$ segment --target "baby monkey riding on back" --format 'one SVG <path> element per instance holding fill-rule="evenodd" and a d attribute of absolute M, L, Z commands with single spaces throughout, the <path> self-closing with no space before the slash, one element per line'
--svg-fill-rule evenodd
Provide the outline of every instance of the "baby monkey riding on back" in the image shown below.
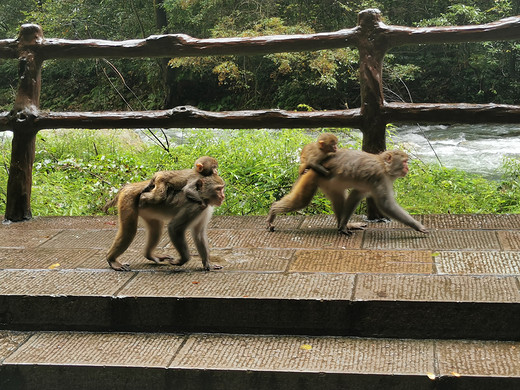
<path fill-rule="evenodd" d="M 312 169 L 326 177 L 330 175 L 330 171 L 321 165 L 325 161 L 336 153 L 337 151 L 338 138 L 332 133 L 323 133 L 318 136 L 317 142 L 308 144 L 303 147 L 300 158 L 299 176 L 300 176 L 308 169 Z"/>
<path fill-rule="evenodd" d="M 187 198 L 201 204 L 202 208 L 206 207 L 206 203 L 201 197 L 197 187 L 197 183 L 199 178 L 218 174 L 218 162 L 214 157 L 204 156 L 196 160 L 193 169 L 194 175 L 186 184 L 186 178 L 177 171 L 160 171 L 155 173 L 147 186 L 143 189 L 139 199 L 139 206 L 142 207 L 149 205 L 153 205 L 164 202 L 169 192 L 183 191 Z"/>

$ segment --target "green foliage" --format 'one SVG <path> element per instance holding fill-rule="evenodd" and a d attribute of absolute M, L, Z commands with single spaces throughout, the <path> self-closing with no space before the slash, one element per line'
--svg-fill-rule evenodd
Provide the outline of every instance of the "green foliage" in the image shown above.
<path fill-rule="evenodd" d="M 78 60 L 49 60 L 44 63 L 42 73 L 42 85 L 41 108 L 52 110 L 96 110 L 129 109 L 138 110 L 160 108 L 164 98 L 164 84 L 161 78 L 161 68 L 155 59 L 131 60 L 83 60 Z M 21 0 L 17 7 L 12 0 L 0 3 L 0 16 L 10 15 L 0 23 L 0 35 L 3 29 L 13 39 L 22 23 L 36 23 L 42 25 L 45 38 L 87 39 L 91 38 L 100 39 L 123 40 L 149 36 L 157 32 L 154 19 L 153 2 L 146 0 L 117 0 L 113 1 L 99 0 Z M 14 91 L 17 85 L 17 64 L 14 60 L 4 61 L 0 60 L 0 109 L 9 110 L 14 102 Z"/>
<path fill-rule="evenodd" d="M 469 43 L 436 45 L 428 45 L 426 50 L 419 46 L 393 49 L 389 65 L 386 70 L 388 86 L 392 93 L 408 101 L 410 93 L 414 101 L 435 102 L 446 102 L 495 103 L 518 104 L 517 96 L 511 92 L 520 84 L 519 61 L 520 46 L 514 41 L 500 42 Z M 518 3 L 513 7 L 514 2 L 507 0 L 487 1 L 473 0 L 459 3 L 436 1 L 429 5 L 431 12 L 416 16 L 413 20 L 409 20 L 407 24 L 419 26 L 438 26 L 482 24 L 492 22 L 505 17 L 515 15 L 520 11 Z M 414 77 L 404 85 L 406 70 L 414 69 Z M 389 96 L 388 101 L 399 100 L 394 96 Z M 395 18 L 400 19 L 394 12 L 389 11 Z"/>
<path fill-rule="evenodd" d="M 174 58 L 169 62 L 179 83 L 184 79 L 196 80 L 199 85 L 195 88 L 205 88 L 199 84 L 207 85 L 207 89 L 216 90 L 218 94 L 210 93 L 208 101 L 203 99 L 209 95 L 197 89 L 196 95 L 192 89 L 183 90 L 186 99 L 195 100 L 198 107 L 212 110 L 273 107 L 295 109 L 300 104 L 308 104 L 318 109 L 343 107 L 351 95 L 353 100 L 358 98 L 357 66 L 358 56 L 357 52 L 350 49 L 340 49 L 314 52 L 286 53 L 279 53 L 262 56 L 234 56 L 199 58 Z M 252 36 L 306 34 L 315 32 L 305 24 L 287 25 L 279 18 L 269 18 L 258 20 L 248 28 L 239 31 L 236 25 L 228 23 L 228 19 L 224 18 L 211 32 L 211 38 L 236 36 L 247 37 Z M 228 98 L 234 95 L 233 99 Z"/>
<path fill-rule="evenodd" d="M 85 215 L 100 214 L 102 207 L 124 183 L 148 180 L 156 170 L 190 168 L 200 155 L 215 156 L 219 162 L 219 172 L 226 182 L 226 202 L 216 210 L 216 214 L 237 215 L 265 215 L 271 204 L 289 192 L 297 176 L 299 152 L 303 145 L 316 139 L 317 133 L 309 133 L 302 130 L 223 130 L 219 132 L 212 130 L 183 131 L 181 144 L 172 146 L 169 154 L 158 146 L 145 143 L 131 131 L 83 131 L 45 131 L 39 133 L 33 175 L 32 210 L 34 215 Z M 505 159 L 502 179 L 497 182 L 456 170 L 424 165 L 417 161 L 412 161 L 409 175 L 394 182 L 398 202 L 409 212 L 418 214 L 441 213 L 520 213 L 520 160 Z M 3 132 L 0 142 L 0 214 L 5 213 L 7 175 L 10 156 L 10 143 Z M 331 213 L 330 202 L 319 192 L 309 207 L 299 212 L 304 214 Z M 359 148 L 361 140 L 347 129 L 337 131 L 341 146 Z"/>
<path fill-rule="evenodd" d="M 357 50 L 343 49 L 300 53 L 282 53 L 260 56 L 234 56 L 199 58 L 172 58 L 167 70 L 167 59 L 48 61 L 44 62 L 41 107 L 50 110 L 68 110 L 157 109 L 187 104 L 210 110 L 273 108 L 295 109 L 301 103 L 320 109 L 334 109 L 360 106 L 358 78 Z M 487 23 L 520 13 L 520 2 L 511 0 L 437 0 L 425 2 L 421 0 L 354 0 L 350 1 L 324 0 L 251 0 L 239 2 L 226 0 L 21 0 L 0 2 L 0 38 L 15 38 L 22 22 L 40 23 L 46 38 L 85 39 L 89 38 L 119 40 L 139 38 L 167 32 L 187 34 L 199 38 L 292 34 L 335 31 L 356 26 L 358 12 L 367 8 L 381 8 L 385 23 L 409 26 L 439 26 Z M 385 97 L 387 101 L 498 103 L 518 104 L 517 92 L 520 87 L 520 43 L 512 41 L 397 47 L 385 57 L 384 71 Z M 16 60 L 0 61 L 0 110 L 9 110 L 12 106 L 17 83 Z"/>
<path fill-rule="evenodd" d="M 502 194 L 497 190 L 498 184 L 493 181 L 484 179 L 480 176 L 466 173 L 455 169 L 448 169 L 436 166 L 426 166 L 413 160 L 409 175 L 395 182 L 395 189 L 398 202 L 409 212 L 418 214 L 439 213 L 467 214 L 472 213 L 496 213 L 515 212 L 500 206 L 504 200 Z M 516 204 L 516 212 L 520 211 L 520 205 Z M 520 197 L 520 192 L 516 192 L 516 198 Z"/>

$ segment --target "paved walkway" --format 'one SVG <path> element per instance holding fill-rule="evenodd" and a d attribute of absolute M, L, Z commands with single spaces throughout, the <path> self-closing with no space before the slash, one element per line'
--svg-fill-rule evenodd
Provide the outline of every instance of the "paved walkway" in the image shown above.
<path fill-rule="evenodd" d="M 265 217 L 213 217 L 209 231 L 212 260 L 224 266 L 224 271 L 295 272 L 315 272 L 361 274 L 454 275 L 481 276 L 520 276 L 520 215 L 427 215 L 418 217 L 432 232 L 425 236 L 397 223 L 370 223 L 366 231 L 358 231 L 348 238 L 335 233 L 333 216 L 277 217 L 275 233 L 264 230 Z M 38 218 L 28 222 L 0 226 L 0 269 L 107 269 L 104 256 L 115 235 L 117 218 L 113 216 L 101 217 L 60 217 Z M 157 266 L 143 258 L 141 251 L 145 240 L 144 230 L 140 229 L 137 238 L 120 260 L 129 262 L 133 270 L 171 270 L 179 268 L 167 265 Z M 176 254 L 165 233 L 159 245 L 159 253 Z M 184 268 L 194 271 L 202 267 L 195 256 Z"/>
<path fill-rule="evenodd" d="M 141 255 L 145 237 L 143 229 L 121 260 L 131 264 L 132 272 L 111 271 L 103 258 L 116 233 L 116 216 L 39 218 L 23 223 L 0 226 L 0 326 L 0 388 L 53 388 L 122 388 L 171 388 L 215 389 L 332 388 L 351 386 L 355 388 L 432 388 L 432 381 L 438 381 L 436 388 L 519 388 L 520 376 L 520 215 L 438 215 L 417 217 L 432 231 L 426 237 L 397 223 L 373 224 L 349 238 L 335 234 L 333 216 L 277 217 L 275 233 L 264 230 L 264 217 L 213 217 L 209 232 L 212 261 L 223 266 L 221 271 L 203 272 L 197 253 L 186 266 L 154 265 Z M 159 246 L 160 253 L 176 254 L 165 234 Z M 87 376 L 96 375 L 96 382 L 84 381 Z"/>

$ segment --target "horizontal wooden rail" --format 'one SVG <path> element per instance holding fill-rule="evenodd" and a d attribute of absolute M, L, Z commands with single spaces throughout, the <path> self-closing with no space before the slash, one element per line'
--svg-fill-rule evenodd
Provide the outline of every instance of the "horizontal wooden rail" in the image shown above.
<path fill-rule="evenodd" d="M 183 34 L 155 35 L 145 39 L 120 41 L 97 40 L 93 39 L 85 40 L 44 39 L 26 48 L 33 51 L 44 59 L 79 58 L 124 58 L 179 57 L 221 55 L 250 55 L 283 52 L 308 51 L 341 48 L 348 46 L 355 46 L 356 28 L 329 33 L 290 35 L 284 35 L 232 38 L 199 39 Z M 17 58 L 17 42 L 13 40 L 0 40 L 0 57 Z"/>
<path fill-rule="evenodd" d="M 216 128 L 230 129 L 251 128 L 303 128 L 342 127 L 361 128 L 363 118 L 360 109 L 301 112 L 278 110 L 253 110 L 214 112 L 202 110 L 191 106 L 181 106 L 168 110 L 123 112 L 119 111 L 105 112 L 41 112 L 35 115 L 20 114 L 14 119 L 9 112 L 0 113 L 0 131 L 10 130 L 12 119 L 19 123 L 28 121 L 35 130 L 69 128 L 78 129 L 82 128 L 99 129 L 122 128 Z M 439 117 L 443 123 L 520 123 L 520 106 L 488 104 L 429 104 L 385 103 L 382 108 L 381 114 L 387 123 L 401 124 L 408 123 L 439 123 Z"/>
<path fill-rule="evenodd" d="M 387 46 L 391 47 L 405 45 L 434 44 L 449 43 L 479 42 L 492 41 L 502 41 L 520 39 L 520 17 L 516 16 L 503 19 L 491 23 L 480 25 L 455 26 L 435 27 L 425 27 L 417 28 L 394 26 L 379 25 L 379 32 L 389 41 Z"/>
<path fill-rule="evenodd" d="M 401 103 L 385 103 L 382 108 L 381 114 L 388 123 L 440 123 L 444 124 L 463 123 L 467 124 L 484 123 L 520 123 L 520 106 L 491 104 L 469 104 L 465 103 L 453 104 L 442 104 L 438 103 L 428 104 L 423 103 L 419 104 Z"/>
<path fill-rule="evenodd" d="M 194 38 L 185 34 L 154 35 L 147 38 L 122 41 L 95 40 L 40 39 L 30 45 L 24 45 L 25 49 L 33 51 L 42 59 L 83 58 L 125 58 L 178 57 L 224 55 L 252 55 L 285 52 L 310 51 L 360 46 L 362 30 L 362 25 L 354 28 L 325 33 L 309 34 L 203 39 Z M 510 40 L 520 39 L 520 17 L 511 17 L 492 23 L 481 25 L 413 28 L 411 27 L 389 26 L 380 21 L 371 27 L 375 29 L 378 38 L 388 48 L 404 45 Z M 19 41 L 14 39 L 0 40 L 0 58 L 19 58 Z"/>
<path fill-rule="evenodd" d="M 35 129 L 80 128 L 106 129 L 111 128 L 181 128 L 185 127 L 202 128 L 222 128 L 226 129 L 239 128 L 297 128 L 308 127 L 312 128 L 321 127 L 354 127 L 359 128 L 361 123 L 360 109 L 305 112 L 298 112 L 279 110 L 254 110 L 219 112 L 206 111 L 189 106 L 181 106 L 173 109 L 157 111 L 109 112 L 42 112 L 35 116 L 22 115 L 17 121 L 30 121 Z M 0 131 L 8 130 L 11 119 L 5 114 L 0 116 Z"/>

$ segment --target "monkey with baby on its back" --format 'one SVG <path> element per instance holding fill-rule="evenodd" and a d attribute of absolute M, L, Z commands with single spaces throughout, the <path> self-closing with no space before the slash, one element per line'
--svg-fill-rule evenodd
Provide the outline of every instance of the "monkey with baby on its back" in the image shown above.
<path fill-rule="evenodd" d="M 114 199 L 108 202 L 104 208 L 105 213 L 109 208 L 117 205 L 119 218 L 118 231 L 112 245 L 107 254 L 107 260 L 111 268 L 118 271 L 130 271 L 129 265 L 120 263 L 117 259 L 128 249 L 137 232 L 138 219 L 141 218 L 145 221 L 147 237 L 145 247 L 145 256 L 148 260 L 158 263 L 166 261 L 173 265 L 184 265 L 190 258 L 189 250 L 185 236 L 186 229 L 190 229 L 205 270 L 222 268 L 209 262 L 207 227 L 213 212 L 213 208 L 221 205 L 225 199 L 224 190 L 224 182 L 217 172 L 218 163 L 213 157 L 203 156 L 196 161 L 193 169 L 157 172 L 149 181 L 128 184 L 121 188 Z M 172 243 L 180 255 L 180 259 L 176 260 L 169 256 L 155 256 L 153 252 L 160 240 L 164 223 L 167 223 L 168 233 Z"/>
<path fill-rule="evenodd" d="M 305 146 L 302 150 L 300 161 L 299 177 L 288 194 L 278 201 L 272 204 L 267 219 L 267 227 L 270 231 L 274 231 L 273 223 L 277 214 L 299 210 L 307 206 L 319 187 L 332 203 L 333 210 L 337 220 L 338 233 L 350 235 L 352 229 L 364 229 L 366 223 L 349 223 L 350 219 L 361 200 L 369 195 L 373 198 L 377 207 L 383 214 L 400 222 L 422 233 L 427 233 L 427 229 L 419 222 L 414 219 L 396 202 L 393 189 L 393 183 L 397 178 L 406 176 L 408 172 L 408 156 L 405 152 L 398 150 L 390 150 L 377 155 L 357 150 L 343 149 L 337 149 L 337 138 L 332 134 L 326 133 L 319 136 L 317 142 Z M 347 196 L 346 189 L 350 189 Z"/>

